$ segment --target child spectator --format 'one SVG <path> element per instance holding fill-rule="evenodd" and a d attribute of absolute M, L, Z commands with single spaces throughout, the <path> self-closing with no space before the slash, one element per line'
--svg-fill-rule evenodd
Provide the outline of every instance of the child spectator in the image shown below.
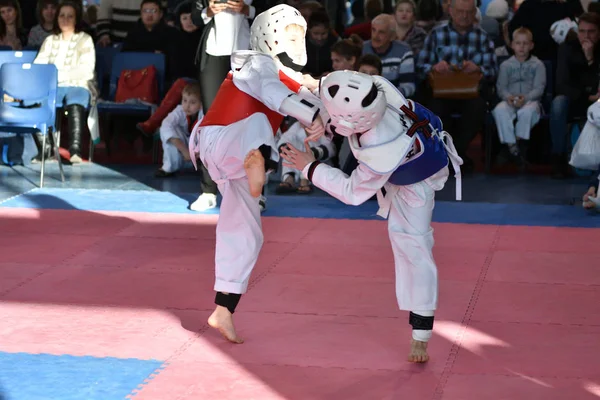
<path fill-rule="evenodd" d="M 514 30 L 511 45 L 514 55 L 500 65 L 499 75 L 496 86 L 498 95 L 502 100 L 492 112 L 497 125 L 500 142 L 507 145 L 509 158 L 519 164 L 524 162 L 523 156 L 526 149 L 526 144 L 530 137 L 531 128 L 539 122 L 541 111 L 540 101 L 546 85 L 546 73 L 544 64 L 535 56 L 529 56 L 534 46 L 532 32 L 524 27 Z"/>
<path fill-rule="evenodd" d="M 362 52 L 363 41 L 358 35 L 354 34 L 348 38 L 337 42 L 331 48 L 331 55 L 332 67 L 334 71 L 343 70 L 357 70 L 358 65 L 357 64 Z"/>
<path fill-rule="evenodd" d="M 358 71 L 370 75 L 382 75 L 382 63 L 381 59 L 377 56 L 373 54 L 366 54 L 360 58 L 358 62 Z"/>
<path fill-rule="evenodd" d="M 176 171 L 182 168 L 184 163 L 191 160 L 188 148 L 189 139 L 193 128 L 197 122 L 203 118 L 200 86 L 197 82 L 193 82 L 184 87 L 182 94 L 182 101 L 163 121 L 160 130 L 160 136 L 163 148 L 163 166 L 155 172 L 155 177 L 169 177 L 174 175 Z"/>

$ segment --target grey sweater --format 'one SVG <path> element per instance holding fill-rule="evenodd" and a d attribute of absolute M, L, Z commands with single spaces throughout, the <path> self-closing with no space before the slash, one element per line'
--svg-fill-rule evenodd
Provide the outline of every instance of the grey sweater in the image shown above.
<path fill-rule="evenodd" d="M 546 76 L 545 65 L 536 56 L 531 56 L 521 64 L 513 55 L 501 64 L 499 69 L 499 73 L 496 85 L 498 96 L 503 100 L 507 100 L 508 96 L 523 95 L 525 96 L 526 101 L 539 101 L 544 93 L 546 82 Z"/>

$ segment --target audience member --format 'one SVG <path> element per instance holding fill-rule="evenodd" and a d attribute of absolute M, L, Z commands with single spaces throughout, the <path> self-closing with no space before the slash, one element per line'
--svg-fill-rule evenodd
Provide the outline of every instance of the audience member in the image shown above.
<path fill-rule="evenodd" d="M 163 150 L 163 163 L 161 168 L 156 171 L 155 176 L 161 178 L 173 176 L 179 170 L 191 159 L 188 147 L 190 135 L 196 123 L 200 121 L 203 117 L 200 88 L 199 83 L 195 82 L 185 86 L 182 92 L 182 96 L 181 104 L 176 107 L 162 122 L 160 129 L 160 134 Z"/>
<path fill-rule="evenodd" d="M 377 56 L 373 54 L 366 54 L 359 59 L 358 64 L 358 71 L 370 75 L 377 75 L 381 76 L 383 71 L 381 59 Z"/>
<path fill-rule="evenodd" d="M 21 9 L 18 2 L 15 0 L 0 0 L 0 45 L 10 47 L 14 50 L 20 50 L 27 44 L 27 36 L 22 27 Z"/>
<path fill-rule="evenodd" d="M 94 78 L 96 61 L 94 43 L 91 37 L 83 31 L 82 18 L 82 11 L 78 3 L 69 0 L 65 0 L 58 6 L 53 30 L 53 34 L 45 39 L 34 62 L 38 64 L 54 64 L 58 70 L 58 79 L 57 106 L 65 106 L 68 116 L 68 130 L 70 139 L 69 150 L 71 163 L 78 163 L 82 162 L 81 153 L 81 137 L 86 127 L 86 109 L 97 95 L 97 91 Z"/>
<path fill-rule="evenodd" d="M 552 140 L 553 176 L 559 180 L 570 175 L 567 150 L 568 122 L 574 118 L 586 116 L 588 106 L 600 98 L 599 81 L 598 73 L 600 66 L 600 15 L 593 13 L 585 13 L 579 17 L 577 39 L 567 40 L 559 46 L 556 76 L 556 92 L 557 96 L 553 99 L 550 114 L 550 133 Z"/>
<path fill-rule="evenodd" d="M 415 93 L 416 83 L 416 77 L 413 53 L 407 44 L 394 40 L 396 33 L 396 22 L 392 16 L 387 14 L 381 14 L 372 21 L 372 27 L 371 40 L 365 42 L 363 46 L 363 54 L 375 54 L 381 59 L 383 67 L 383 76 L 397 87 L 405 97 L 410 97 Z"/>
<path fill-rule="evenodd" d="M 106 47 L 115 43 L 122 43 L 128 34 L 138 23 L 141 4 L 141 0 L 101 0 L 98 15 L 96 36 L 100 47 Z M 167 3 L 163 0 L 159 4 L 161 10 L 166 9 Z"/>
<path fill-rule="evenodd" d="M 487 83 L 492 81 L 496 75 L 496 58 L 493 45 L 485 31 L 475 24 L 476 12 L 475 0 L 453 0 L 449 8 L 450 21 L 434 28 L 425 40 L 424 48 L 419 55 L 418 66 L 424 79 L 432 72 L 439 74 L 447 74 L 455 70 L 465 74 L 483 74 L 481 83 L 484 89 Z M 486 101 L 481 94 L 477 97 L 468 99 L 454 98 L 433 98 L 429 104 L 431 110 L 442 118 L 447 127 L 451 126 L 452 120 L 451 116 L 455 113 L 460 113 L 459 125 L 449 130 L 452 134 L 457 151 L 464 162 L 462 169 L 466 172 L 472 171 L 473 163 L 466 153 L 470 143 L 482 128 L 487 108 Z"/>
<path fill-rule="evenodd" d="M 332 71 L 331 48 L 334 44 L 340 40 L 331 27 L 329 17 L 324 9 L 312 13 L 307 23 L 306 48 L 307 58 L 307 62 L 302 72 L 317 78 Z"/>
<path fill-rule="evenodd" d="M 353 35 L 349 38 L 336 42 L 331 48 L 331 54 L 332 68 L 334 71 L 343 70 L 357 70 L 357 61 L 361 56 L 363 43 L 358 35 Z"/>
<path fill-rule="evenodd" d="M 410 47 L 414 55 L 418 55 L 423 46 L 427 34 L 424 29 L 416 25 L 416 6 L 414 0 L 399 0 L 396 4 L 395 9 L 396 31 L 396 36 L 397 40 L 407 43 Z"/>
<path fill-rule="evenodd" d="M 513 32 L 511 46 L 515 55 L 503 62 L 500 66 L 496 85 L 498 97 L 502 100 L 492 111 L 497 126 L 500 143 L 506 145 L 503 150 L 508 159 L 520 165 L 524 165 L 527 145 L 530 135 L 531 128 L 539 122 L 542 110 L 540 101 L 544 92 L 546 83 L 546 73 L 544 64 L 536 57 L 529 55 L 534 46 L 532 33 L 526 28 L 519 28 Z"/>
<path fill-rule="evenodd" d="M 35 26 L 30 30 L 27 43 L 29 47 L 39 48 L 45 39 L 52 34 L 56 12 L 58 4 L 58 0 L 38 0 L 36 10 L 39 24 Z"/>

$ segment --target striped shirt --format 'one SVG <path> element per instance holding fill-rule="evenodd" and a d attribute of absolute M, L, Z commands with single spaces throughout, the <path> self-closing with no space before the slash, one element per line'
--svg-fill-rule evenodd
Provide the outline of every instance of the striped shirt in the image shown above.
<path fill-rule="evenodd" d="M 405 42 L 393 41 L 387 51 L 380 54 L 375 51 L 370 40 L 364 43 L 362 54 L 375 54 L 382 60 L 382 76 L 396 86 L 405 97 L 411 97 L 415 92 L 416 87 L 415 83 L 416 79 L 413 54 L 410 47 Z"/>
<path fill-rule="evenodd" d="M 489 79 L 493 79 L 497 73 L 497 61 L 493 42 L 489 38 L 486 32 L 476 24 L 468 32 L 463 35 L 460 34 L 453 28 L 451 23 L 446 23 L 435 27 L 426 38 L 423 49 L 419 54 L 417 61 L 417 65 L 421 78 L 425 78 L 429 73 L 433 65 L 443 60 L 450 64 L 459 65 L 464 61 L 470 61 L 479 66 L 484 76 Z"/>

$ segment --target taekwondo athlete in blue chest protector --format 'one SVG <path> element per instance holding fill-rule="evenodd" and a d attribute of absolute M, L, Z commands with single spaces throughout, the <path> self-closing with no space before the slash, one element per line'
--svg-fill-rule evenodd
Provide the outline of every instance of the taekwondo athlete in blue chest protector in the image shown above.
<path fill-rule="evenodd" d="M 457 200 L 460 200 L 460 167 L 462 160 L 458 157 L 451 138 L 443 129 L 440 119 L 420 104 L 408 100 L 385 78 L 348 71 L 336 71 L 323 78 L 320 85 L 319 96 L 328 114 L 327 132 L 347 136 L 351 150 L 360 164 L 349 176 L 339 170 L 315 160 L 311 151 L 303 151 L 290 145 L 281 149 L 281 155 L 288 166 L 298 169 L 313 184 L 346 204 L 360 205 L 376 194 L 380 207 L 377 215 L 388 219 L 388 232 L 394 255 L 396 279 L 396 293 L 399 309 L 409 311 L 409 323 L 412 327 L 411 347 L 408 360 L 412 362 L 428 362 L 427 343 L 432 335 L 434 316 L 438 301 L 438 274 L 432 251 L 434 241 L 431 223 L 435 193 L 443 188 L 449 176 L 448 162 L 452 162 L 457 184 Z"/>

